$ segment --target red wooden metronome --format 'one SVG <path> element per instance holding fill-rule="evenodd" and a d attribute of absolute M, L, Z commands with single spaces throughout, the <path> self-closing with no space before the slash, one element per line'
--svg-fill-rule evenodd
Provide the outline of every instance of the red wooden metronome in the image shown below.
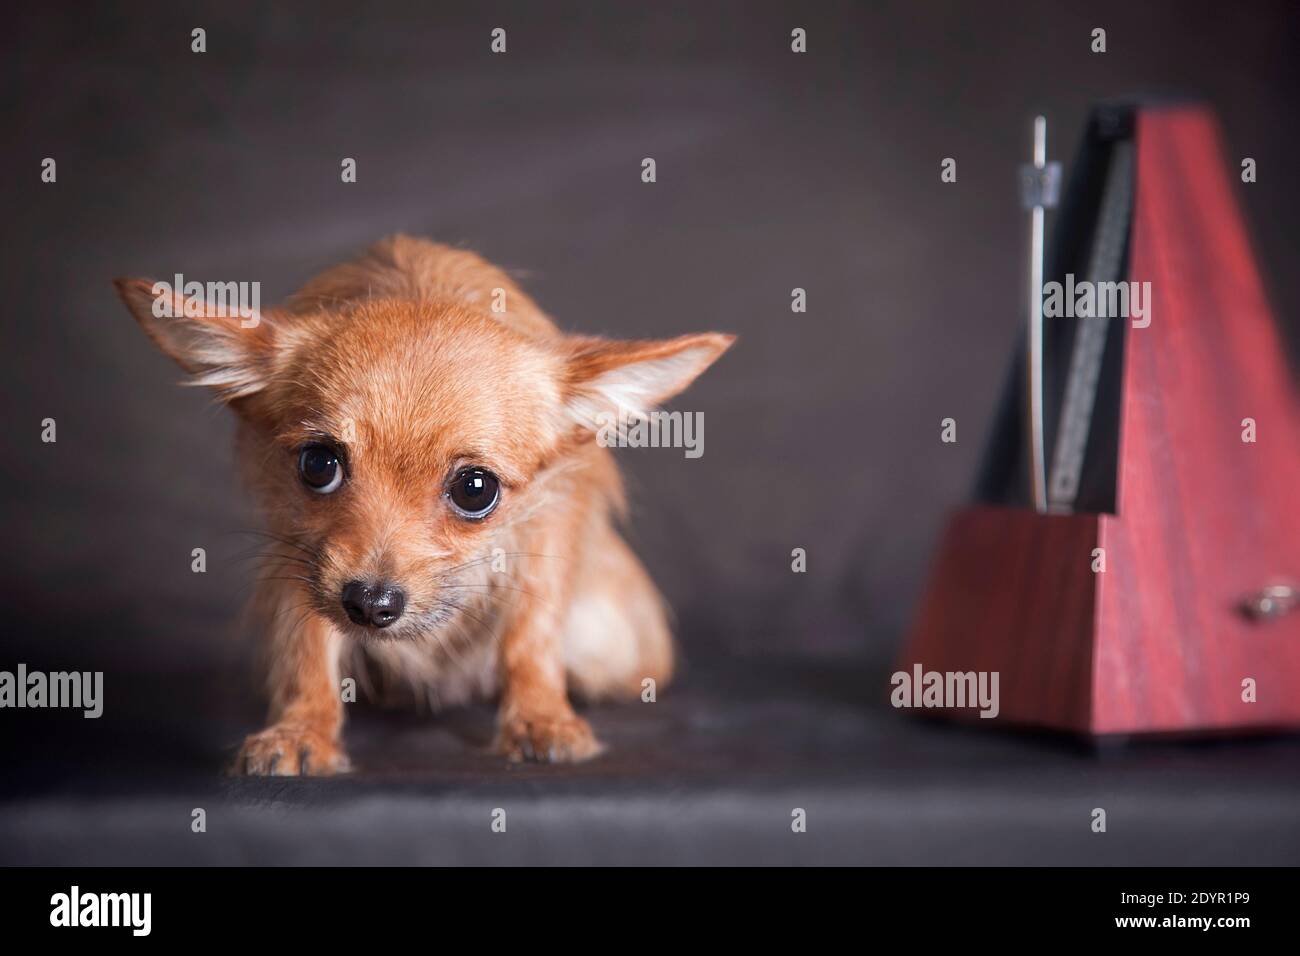
<path fill-rule="evenodd" d="M 1046 270 L 1032 270 L 1029 328 L 993 434 L 977 495 L 982 503 L 956 512 L 944 533 L 916 622 L 899 662 L 904 671 L 999 672 L 1000 721 L 1093 735 L 1300 727 L 1300 422 L 1289 369 L 1233 192 L 1246 186 L 1224 158 L 1216 123 L 1207 110 L 1193 105 L 1125 106 L 1095 110 L 1060 209 Z M 1052 283 L 1150 283 L 1145 315 L 1042 315 Z M 1055 169 L 1045 163 L 1040 119 L 1034 166 L 1023 177 L 1041 251 L 1042 207 L 1053 203 Z M 948 708 L 945 714 L 974 718 L 977 710 Z"/>

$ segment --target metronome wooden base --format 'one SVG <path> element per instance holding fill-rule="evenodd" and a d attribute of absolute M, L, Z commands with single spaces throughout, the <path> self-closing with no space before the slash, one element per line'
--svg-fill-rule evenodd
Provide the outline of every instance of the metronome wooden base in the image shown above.
<path fill-rule="evenodd" d="M 1014 508 L 974 507 L 958 512 L 948 524 L 914 630 L 897 665 L 908 672 L 917 662 L 930 672 L 999 672 L 1000 714 L 987 724 L 1008 723 L 1089 735 L 1199 732 L 1300 728 L 1300 675 L 1294 650 L 1300 639 L 1300 618 L 1254 621 L 1242 613 L 1232 583 L 1182 604 L 1190 595 L 1167 580 L 1160 566 L 1135 560 L 1144 550 L 1141 534 L 1116 515 L 1052 515 Z M 954 718 L 978 718 L 977 710 L 945 710 Z M 1105 556 L 1105 570 L 1093 571 L 1099 553 Z M 1242 684 L 1248 677 L 1256 683 L 1252 696 Z"/>

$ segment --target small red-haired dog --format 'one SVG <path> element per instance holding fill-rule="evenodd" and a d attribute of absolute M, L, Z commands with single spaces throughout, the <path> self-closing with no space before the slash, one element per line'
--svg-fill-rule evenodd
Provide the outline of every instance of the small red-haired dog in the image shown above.
<path fill-rule="evenodd" d="M 314 278 L 279 307 L 256 313 L 187 300 L 183 290 L 137 278 L 116 281 L 122 300 L 158 346 L 238 413 L 237 455 L 266 522 L 270 547 L 254 601 L 268 638 L 269 722 L 245 739 L 233 770 L 256 775 L 334 774 L 350 766 L 342 743 L 344 662 L 378 675 L 371 683 L 412 688 L 436 706 L 452 706 L 480 696 L 499 699 L 495 750 L 512 760 L 580 761 L 600 753 L 601 745 L 569 700 L 637 696 L 650 678 L 661 688 L 673 672 L 673 646 L 662 600 L 647 573 L 613 526 L 623 506 L 622 484 L 610 451 L 597 440 L 597 422 L 641 416 L 686 387 L 732 344 L 732 336 L 707 332 L 658 341 L 622 341 L 565 335 L 504 272 L 473 253 L 399 235 Z"/>

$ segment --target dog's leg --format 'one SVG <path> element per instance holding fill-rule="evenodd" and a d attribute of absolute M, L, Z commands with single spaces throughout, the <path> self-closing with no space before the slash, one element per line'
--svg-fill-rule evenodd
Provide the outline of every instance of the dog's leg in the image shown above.
<path fill-rule="evenodd" d="M 656 693 L 668 685 L 674 669 L 674 649 L 665 606 L 653 582 L 633 552 L 614 529 L 608 526 L 601 528 L 589 551 L 591 558 L 580 574 L 571 600 L 564 629 L 564 657 L 570 690 L 589 701 L 610 698 L 635 699 L 652 685 Z"/>
<path fill-rule="evenodd" d="M 513 761 L 575 762 L 596 756 L 602 749 L 588 723 L 574 712 L 567 695 L 562 652 L 562 620 L 559 605 L 562 601 L 564 576 L 567 572 L 563 561 L 541 561 L 542 571 L 528 580 L 530 593 L 522 599 L 508 619 L 499 647 L 501 698 L 495 749 Z"/>
<path fill-rule="evenodd" d="M 339 633 L 326 621 L 311 611 L 295 610 L 305 598 L 298 592 L 288 590 L 278 602 L 281 606 L 272 621 L 269 681 L 271 700 L 269 727 L 246 738 L 233 767 L 234 772 L 252 775 L 328 775 L 348 770 L 348 762 L 340 742 L 343 714 L 338 672 Z"/>

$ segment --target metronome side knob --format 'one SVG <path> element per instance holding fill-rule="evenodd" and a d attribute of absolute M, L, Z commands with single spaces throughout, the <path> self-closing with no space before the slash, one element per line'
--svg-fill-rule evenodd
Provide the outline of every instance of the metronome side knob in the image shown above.
<path fill-rule="evenodd" d="M 1300 590 L 1290 584 L 1278 583 L 1266 586 L 1242 599 L 1240 606 L 1242 612 L 1252 619 L 1258 621 L 1278 618 L 1296 609 L 1300 604 Z"/>

